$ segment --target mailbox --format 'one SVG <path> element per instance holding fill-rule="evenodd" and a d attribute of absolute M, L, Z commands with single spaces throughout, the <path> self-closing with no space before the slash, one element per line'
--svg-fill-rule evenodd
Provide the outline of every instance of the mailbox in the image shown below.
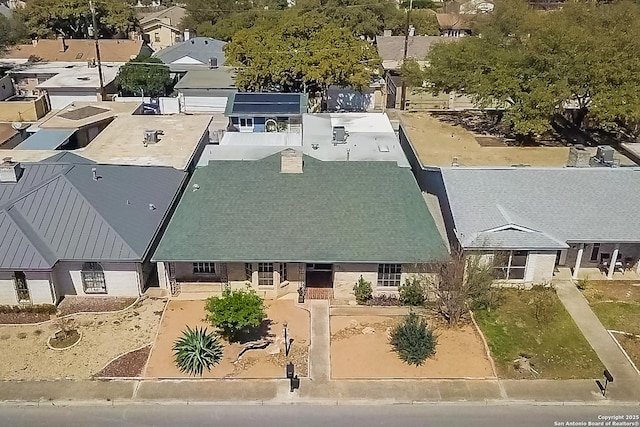
<path fill-rule="evenodd" d="M 288 363 L 286 366 L 286 378 L 289 379 L 293 379 L 294 377 L 294 364 L 292 363 Z"/>
<path fill-rule="evenodd" d="M 607 382 L 613 382 L 614 380 L 613 376 L 611 375 L 609 371 L 605 369 L 604 372 L 604 376 Z"/>

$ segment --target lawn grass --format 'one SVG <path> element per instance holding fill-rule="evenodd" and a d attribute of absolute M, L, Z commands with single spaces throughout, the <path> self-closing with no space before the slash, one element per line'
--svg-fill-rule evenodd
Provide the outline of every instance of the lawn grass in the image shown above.
<path fill-rule="evenodd" d="M 519 373 L 514 367 L 513 361 L 523 354 L 528 356 L 539 374 L 538 378 L 559 379 L 595 378 L 600 376 L 603 369 L 603 365 L 578 328 L 552 289 L 547 289 L 548 295 L 544 313 L 538 315 L 539 321 L 535 315 L 535 306 L 532 302 L 533 291 L 510 289 L 502 289 L 501 292 L 503 299 L 502 305 L 490 311 L 480 310 L 475 313 L 478 324 L 486 338 L 496 365 L 499 378 L 532 378 L 531 374 Z"/>
<path fill-rule="evenodd" d="M 640 335 L 640 287 L 630 284 L 610 282 L 589 282 L 583 293 L 593 310 L 606 329 L 620 331 L 633 334 Z"/>
<path fill-rule="evenodd" d="M 631 335 L 617 334 L 613 334 L 613 335 L 623 348 L 629 357 L 633 362 L 635 364 L 636 368 L 640 368 L 640 337 L 635 336 Z"/>

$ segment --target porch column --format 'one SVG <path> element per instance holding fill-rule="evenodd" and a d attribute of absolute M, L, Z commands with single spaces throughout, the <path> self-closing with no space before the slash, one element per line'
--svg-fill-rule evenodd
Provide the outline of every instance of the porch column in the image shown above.
<path fill-rule="evenodd" d="M 582 255 L 583 257 L 584 247 L 584 243 L 579 243 L 578 246 L 578 250 L 576 260 L 572 277 L 574 280 L 578 279 L 578 274 L 581 263 Z"/>
<path fill-rule="evenodd" d="M 607 276 L 608 279 L 612 279 L 614 273 L 617 260 L 619 252 L 619 244 L 616 244 L 613 251 L 612 255 L 610 259 L 610 263 Z"/>

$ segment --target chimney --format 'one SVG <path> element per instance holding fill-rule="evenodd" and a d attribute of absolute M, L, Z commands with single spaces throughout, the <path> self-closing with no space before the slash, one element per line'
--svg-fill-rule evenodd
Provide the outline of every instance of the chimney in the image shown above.
<path fill-rule="evenodd" d="M 190 31 L 189 29 L 185 29 L 184 32 L 184 41 L 188 41 L 190 38 Z"/>
<path fill-rule="evenodd" d="M 390 29 L 385 29 L 383 33 L 383 36 L 387 37 L 392 36 L 392 30 Z"/>
<path fill-rule="evenodd" d="M 0 183 L 17 183 L 21 175 L 23 170 L 18 162 L 14 162 L 11 157 L 5 157 L 0 165 Z"/>
<path fill-rule="evenodd" d="M 65 52 L 67 48 L 67 46 L 65 42 L 64 36 L 58 36 L 57 39 L 59 43 L 59 52 Z"/>
<path fill-rule="evenodd" d="M 302 152 L 296 150 L 292 148 L 289 148 L 281 151 L 281 173 L 299 174 L 303 173 L 303 159 Z"/>

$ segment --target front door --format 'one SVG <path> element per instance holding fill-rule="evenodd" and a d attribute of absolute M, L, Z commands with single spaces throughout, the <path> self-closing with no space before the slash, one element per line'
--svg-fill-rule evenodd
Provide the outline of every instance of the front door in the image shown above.
<path fill-rule="evenodd" d="M 29 303 L 31 302 L 31 300 L 26 278 L 24 272 L 20 271 L 16 271 L 14 274 L 14 283 L 16 291 L 18 302 L 22 304 Z"/>
<path fill-rule="evenodd" d="M 305 282 L 306 288 L 306 298 L 311 299 L 332 299 L 333 283 L 333 265 L 331 264 L 311 263 L 306 265 L 306 278 Z"/>

